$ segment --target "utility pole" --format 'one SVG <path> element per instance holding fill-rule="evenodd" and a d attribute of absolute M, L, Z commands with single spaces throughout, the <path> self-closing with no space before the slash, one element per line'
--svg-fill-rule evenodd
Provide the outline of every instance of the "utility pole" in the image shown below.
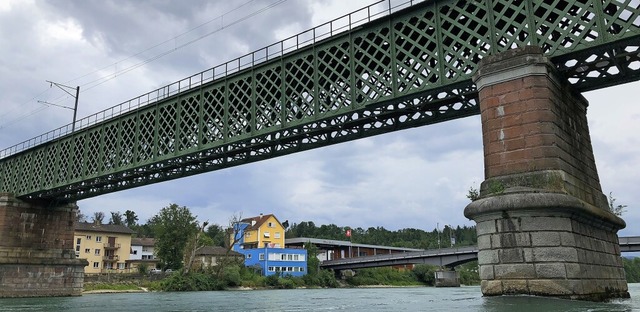
<path fill-rule="evenodd" d="M 452 227 L 450 224 L 446 226 L 448 226 L 449 234 L 450 249 L 451 248 L 452 248 L 454 243 L 453 242 L 453 238 Z"/>
<path fill-rule="evenodd" d="M 71 132 L 73 133 L 75 130 L 75 126 L 77 115 L 77 111 L 79 94 L 80 86 L 74 87 L 76 88 L 72 87 L 66 85 L 46 80 L 46 82 L 49 82 L 51 88 L 54 84 L 56 86 L 71 96 L 75 98 L 75 104 L 73 108 L 70 107 L 57 104 L 51 103 L 44 101 L 39 101 L 37 102 L 42 103 L 59 107 L 69 109 L 74 111 L 73 117 L 72 128 Z M 69 91 L 70 90 L 75 90 L 75 96 Z"/>
<path fill-rule="evenodd" d="M 438 249 L 441 249 L 441 243 L 440 234 L 439 227 L 439 223 L 437 223 L 437 228 L 436 226 L 438 237 Z"/>

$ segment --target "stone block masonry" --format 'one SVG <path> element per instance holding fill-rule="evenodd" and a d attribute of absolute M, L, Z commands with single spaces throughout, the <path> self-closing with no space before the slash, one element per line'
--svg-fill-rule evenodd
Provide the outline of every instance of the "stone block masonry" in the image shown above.
<path fill-rule="evenodd" d="M 484 295 L 525 294 L 597 301 L 629 296 L 616 232 L 625 226 L 624 221 L 608 211 L 606 196 L 602 193 L 593 155 L 586 116 L 587 101 L 554 72 L 553 66 L 537 47 L 528 47 L 484 58 L 474 79 L 479 91 L 485 162 L 485 181 L 481 184 L 480 198 L 465 207 L 465 216 L 477 222 L 481 287 Z"/>
<path fill-rule="evenodd" d="M 72 204 L 52 206 L 46 204 L 36 204 L 24 202 L 7 193 L 0 193 L 0 251 L 0 297 L 32 297 L 55 296 L 69 296 L 80 295 L 82 291 L 84 274 L 84 268 L 87 264 L 86 260 L 76 259 L 73 244 L 73 233 L 77 210 L 77 206 Z"/>

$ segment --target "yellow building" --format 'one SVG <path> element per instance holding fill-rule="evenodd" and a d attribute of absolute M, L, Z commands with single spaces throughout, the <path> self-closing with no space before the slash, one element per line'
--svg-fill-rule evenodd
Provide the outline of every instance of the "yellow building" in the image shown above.
<path fill-rule="evenodd" d="M 241 225 L 245 226 L 242 247 L 244 249 L 261 248 L 265 247 L 274 248 L 285 248 L 285 230 L 283 226 L 273 214 L 261 215 L 251 218 L 247 218 L 240 221 Z"/>
<path fill-rule="evenodd" d="M 129 257 L 131 249 L 131 236 L 135 232 L 123 225 L 118 225 L 87 223 L 77 223 L 74 233 L 75 251 L 77 258 L 86 259 L 89 263 L 85 270 L 85 274 L 113 272 L 118 273 L 128 272 L 127 261 Z"/>

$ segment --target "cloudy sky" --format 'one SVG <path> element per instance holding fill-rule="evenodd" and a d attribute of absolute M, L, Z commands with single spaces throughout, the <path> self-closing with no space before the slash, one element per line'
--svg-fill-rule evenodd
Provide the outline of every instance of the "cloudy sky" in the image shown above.
<path fill-rule="evenodd" d="M 370 0 L 338 0 L 174 1 L 58 0 L 54 1 L 2 0 L 0 4 L 0 148 L 5 148 L 71 122 L 72 110 L 37 102 L 42 101 L 73 107 L 73 98 L 44 80 L 49 80 L 71 86 L 81 86 L 78 116 L 83 117 L 237 57 L 375 2 Z M 481 130 L 479 115 L 454 121 L 373 137 L 242 166 L 87 199 L 78 202 L 83 213 L 135 210 L 143 222 L 171 203 L 187 206 L 201 220 L 226 225 L 232 215 L 252 216 L 262 213 L 272 213 L 291 222 L 312 221 L 316 223 L 367 228 L 381 226 L 391 230 L 406 228 L 434 229 L 437 224 L 473 225 L 462 213 L 469 201 L 465 196 L 470 187 L 478 187 L 483 178 Z M 584 94 L 591 102 L 588 115 L 596 160 L 604 193 L 612 192 L 618 203 L 629 205 L 624 217 L 628 226 L 620 235 L 640 235 L 640 191 L 640 104 L 638 97 L 639 82 Z"/>

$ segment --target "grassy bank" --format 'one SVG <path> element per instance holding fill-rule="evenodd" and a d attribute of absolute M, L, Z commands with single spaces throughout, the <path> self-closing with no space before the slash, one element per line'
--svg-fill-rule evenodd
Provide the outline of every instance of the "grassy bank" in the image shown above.
<path fill-rule="evenodd" d="M 355 275 L 341 279 L 337 279 L 332 271 L 322 270 L 313 270 L 303 277 L 280 276 L 276 275 L 265 277 L 246 267 L 234 265 L 226 267 L 219 272 L 213 270 L 184 274 L 177 272 L 157 281 L 141 280 L 130 280 L 125 282 L 105 283 L 107 282 L 85 283 L 85 291 L 97 292 L 110 290 L 123 292 L 148 290 L 153 291 L 204 291 L 234 289 L 240 288 L 259 289 L 327 288 L 374 286 L 433 286 L 434 280 L 434 273 L 438 268 L 434 266 L 418 265 L 412 270 L 400 270 L 389 268 L 373 268 L 357 270 Z M 469 285 L 478 284 L 477 264 L 458 267 L 462 284 Z"/>

